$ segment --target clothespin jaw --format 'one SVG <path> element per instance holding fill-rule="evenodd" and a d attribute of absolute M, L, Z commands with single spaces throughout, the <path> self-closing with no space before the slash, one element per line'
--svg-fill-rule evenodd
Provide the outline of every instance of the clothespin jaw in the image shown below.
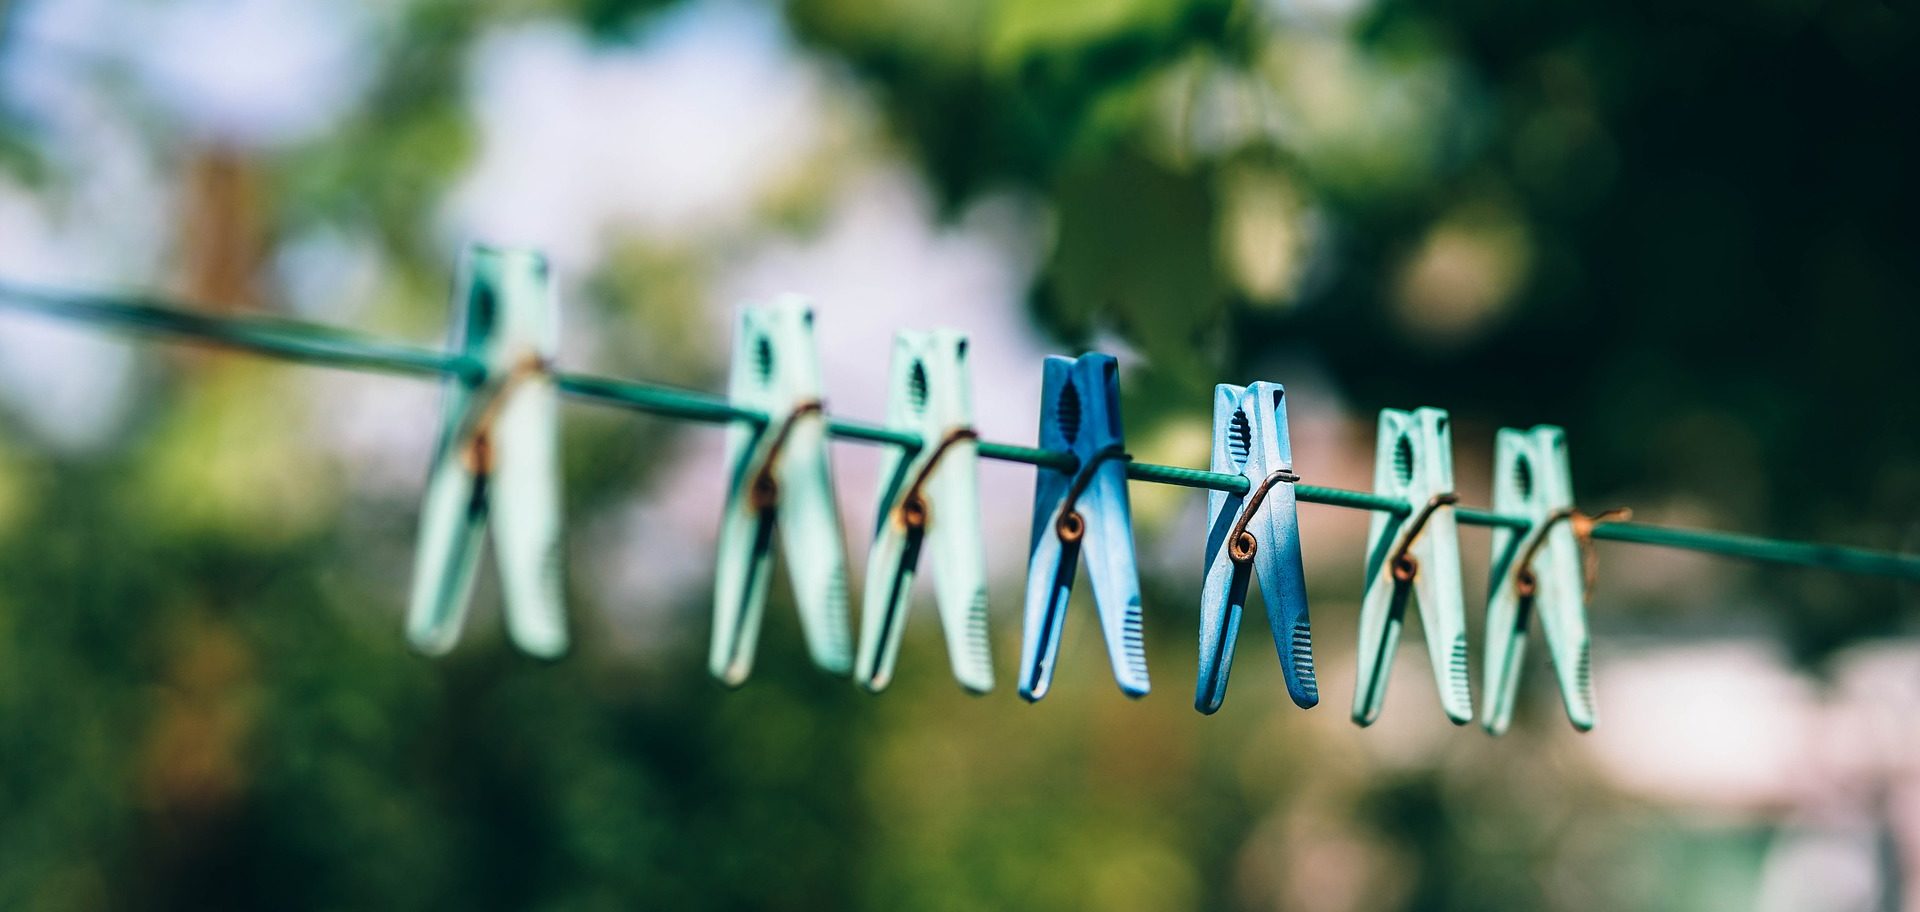
<path fill-rule="evenodd" d="M 1370 553 L 1359 625 L 1359 657 L 1353 718 L 1360 725 L 1372 724 L 1380 712 L 1409 597 L 1417 594 L 1430 658 L 1443 708 L 1455 724 L 1466 724 L 1473 716 L 1454 501 L 1449 418 L 1444 410 L 1423 408 L 1410 412 L 1388 409 L 1381 411 L 1376 455 L 1375 492 L 1403 501 L 1406 514 L 1375 513 L 1370 528 Z"/>
<path fill-rule="evenodd" d="M 1596 721 L 1591 683 L 1591 646 L 1585 607 L 1586 591 L 1582 555 L 1572 521 L 1573 496 L 1564 430 L 1544 424 L 1530 430 L 1502 429 L 1496 437 L 1494 503 L 1496 512 L 1527 517 L 1533 526 L 1524 531 L 1498 527 L 1492 535 L 1493 572 L 1490 580 L 1486 638 L 1485 700 L 1481 725 L 1492 735 L 1508 729 L 1515 704 L 1530 617 L 1538 615 L 1569 719 L 1577 730 L 1589 731 Z"/>
<path fill-rule="evenodd" d="M 746 680 L 755 656 L 771 574 L 773 539 L 778 531 L 810 655 L 817 666 L 830 674 L 847 675 L 852 665 L 844 540 L 833 489 L 811 308 L 803 297 L 785 296 L 769 306 L 743 308 L 737 326 L 729 385 L 730 402 L 765 413 L 767 423 L 734 422 L 727 435 L 729 486 L 718 542 L 713 633 L 709 656 L 709 672 L 731 687 Z"/>
<path fill-rule="evenodd" d="M 1037 473 L 1019 689 L 1022 698 L 1035 702 L 1047 693 L 1055 670 L 1065 613 L 1080 556 L 1084 551 L 1112 667 L 1121 690 L 1131 697 L 1143 696 L 1150 688 L 1144 646 L 1140 589 L 1134 549 L 1119 402 L 1117 361 L 1109 355 L 1092 353 L 1073 359 L 1053 355 L 1045 361 L 1039 435 L 1040 448 L 1077 456 L 1079 466 L 1070 472 L 1042 466 Z"/>
<path fill-rule="evenodd" d="M 480 369 L 475 375 L 457 377 L 448 384 L 441 431 L 424 495 L 408 617 L 408 640 L 422 653 L 441 655 L 454 646 L 468 608 L 482 540 L 491 520 L 509 637 L 524 651 L 543 658 L 559 657 L 568 645 L 562 589 L 558 390 L 550 372 L 558 344 L 557 314 L 546 260 L 536 252 L 475 246 L 467 252 L 455 301 L 462 313 L 454 345 Z"/>
<path fill-rule="evenodd" d="M 1199 638 L 1199 672 L 1195 696 L 1195 708 L 1204 713 L 1215 713 L 1224 701 L 1240 621 L 1250 584 L 1256 573 L 1265 598 L 1270 625 L 1290 696 L 1301 708 L 1310 708 L 1319 702 L 1298 527 L 1293 468 L 1282 385 L 1258 381 L 1247 387 L 1219 384 L 1214 394 L 1214 444 L 1211 471 L 1245 476 L 1250 488 L 1242 496 L 1216 490 L 1209 494 L 1209 530 Z"/>
<path fill-rule="evenodd" d="M 891 682 L 911 601 L 912 584 L 923 550 L 930 550 L 938 567 L 935 576 L 936 599 L 954 675 L 964 689 L 982 694 L 994 687 L 988 633 L 987 582 L 978 491 L 978 459 L 965 335 L 943 330 L 931 332 L 901 332 L 896 335 L 889 386 L 888 427 L 918 434 L 922 442 L 915 450 L 891 450 L 884 463 L 875 535 L 868 559 L 862 626 L 854 677 L 863 688 L 877 693 Z"/>

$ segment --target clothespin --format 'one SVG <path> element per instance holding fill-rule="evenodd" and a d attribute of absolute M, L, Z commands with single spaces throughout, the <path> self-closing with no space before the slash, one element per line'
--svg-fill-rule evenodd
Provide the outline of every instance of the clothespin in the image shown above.
<path fill-rule="evenodd" d="M 1294 486 L 1299 480 L 1293 469 L 1282 385 L 1258 381 L 1246 387 L 1220 383 L 1215 389 L 1212 472 L 1245 476 L 1250 488 L 1243 496 L 1215 490 L 1209 494 L 1210 525 L 1199 637 L 1199 672 L 1195 695 L 1195 709 L 1210 714 L 1218 710 L 1224 700 L 1242 613 L 1252 577 L 1258 575 L 1288 691 L 1296 705 L 1309 709 L 1318 703 Z"/>
<path fill-rule="evenodd" d="M 846 555 L 833 489 L 811 308 L 803 298 L 788 295 L 767 306 L 742 309 L 738 319 L 729 385 L 730 402 L 765 413 L 767 423 L 735 422 L 728 431 L 727 451 L 731 474 L 718 542 L 713 629 L 709 658 L 710 673 L 730 687 L 743 683 L 752 668 L 770 580 L 774 535 L 779 532 L 807 646 L 815 665 L 831 674 L 846 675 L 851 667 Z"/>
<path fill-rule="evenodd" d="M 1116 680 L 1126 695 L 1139 698 L 1150 690 L 1144 645 L 1141 602 L 1131 523 L 1123 437 L 1117 385 L 1117 362 L 1109 355 L 1092 353 L 1073 359 L 1052 355 L 1045 361 L 1039 433 L 1040 448 L 1075 455 L 1079 464 L 1071 471 L 1042 467 L 1037 472 L 1019 691 L 1023 698 L 1035 702 L 1045 695 L 1053 678 L 1067 605 L 1081 552 L 1085 551 L 1095 599 Z"/>
<path fill-rule="evenodd" d="M 966 336 L 941 329 L 930 333 L 901 332 L 896 335 L 892 362 L 887 427 L 917 434 L 922 442 L 915 450 L 892 450 L 884 466 L 875 533 L 867 568 L 865 604 L 855 677 L 871 693 L 884 689 L 892 678 L 911 597 L 911 587 L 922 550 L 930 545 L 938 567 L 934 587 L 954 676 L 967 691 L 984 694 L 994 686 L 988 634 L 986 572 L 978 493 L 978 435 L 973 426 Z"/>
<path fill-rule="evenodd" d="M 1484 679 L 1486 690 L 1482 726 L 1491 734 L 1502 734 L 1511 723 L 1530 618 L 1538 614 L 1569 718 L 1576 729 L 1587 732 L 1595 725 L 1584 567 L 1575 527 L 1580 516 L 1574 509 L 1564 430 L 1555 426 L 1541 425 L 1529 430 L 1501 429 L 1496 438 L 1494 501 L 1495 512 L 1525 517 L 1533 523 L 1525 532 L 1497 526 L 1492 533 L 1493 571 L 1489 586 Z"/>
<path fill-rule="evenodd" d="M 1359 625 L 1359 659 L 1353 717 L 1360 725 L 1372 724 L 1380 712 L 1409 596 L 1418 593 L 1428 650 L 1443 708 L 1456 725 L 1471 721 L 1472 711 L 1457 530 L 1448 414 L 1441 409 L 1423 408 L 1410 412 L 1382 409 L 1376 453 L 1375 491 L 1405 503 L 1405 514 L 1374 513 L 1370 528 L 1371 546 Z"/>
<path fill-rule="evenodd" d="M 568 646 L 562 590 L 560 480 L 558 453 L 558 392 L 551 370 L 558 342 L 557 316 L 546 260 L 537 252 L 476 247 L 468 251 L 456 300 L 464 312 L 454 345 L 479 368 L 476 374 L 457 377 L 448 385 L 442 427 L 423 502 L 408 620 L 409 642 L 422 653 L 443 654 L 455 644 L 467 610 L 483 536 L 491 520 L 508 632 L 520 649 L 545 659 L 559 656 Z"/>

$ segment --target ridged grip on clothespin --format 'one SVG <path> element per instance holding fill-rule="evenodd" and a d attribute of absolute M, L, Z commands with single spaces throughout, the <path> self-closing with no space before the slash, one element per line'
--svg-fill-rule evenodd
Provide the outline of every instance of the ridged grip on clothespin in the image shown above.
<path fill-rule="evenodd" d="M 1496 526 L 1492 535 L 1493 570 L 1489 585 L 1482 725 L 1489 733 L 1498 735 L 1508 729 L 1515 706 L 1530 617 L 1538 615 L 1569 719 L 1577 730 L 1590 730 L 1595 722 L 1583 557 L 1570 516 L 1573 496 L 1565 433 L 1559 426 L 1541 425 L 1529 430 L 1501 429 L 1495 442 L 1494 510 L 1499 513 L 1527 518 L 1533 525 L 1524 531 Z M 1530 553 L 1530 566 L 1520 566 Z"/>
<path fill-rule="evenodd" d="M 1376 454 L 1375 492 L 1404 502 L 1407 513 L 1375 513 L 1370 526 L 1367 577 L 1359 623 L 1359 651 L 1353 719 L 1363 726 L 1376 720 L 1381 709 L 1409 598 L 1417 595 L 1428 651 L 1442 707 L 1455 724 L 1467 724 L 1473 715 L 1456 518 L 1453 513 L 1453 476 L 1449 419 L 1444 410 L 1424 408 L 1409 412 L 1384 408 L 1380 415 Z"/>
<path fill-rule="evenodd" d="M 784 296 L 768 306 L 743 308 L 737 324 L 729 386 L 729 402 L 767 415 L 766 424 L 734 421 L 727 434 L 728 491 L 717 546 L 713 625 L 708 670 L 723 683 L 736 687 L 749 676 L 757 648 L 772 569 L 773 538 L 781 540 L 808 649 L 814 663 L 829 674 L 846 675 L 852 664 L 844 538 L 834 494 L 828 440 L 820 404 L 821 383 L 811 306 L 799 296 Z"/>
<path fill-rule="evenodd" d="M 1289 695 L 1297 705 L 1308 709 L 1319 702 L 1298 525 L 1293 468 L 1282 385 L 1260 381 L 1247 387 L 1225 384 L 1216 385 L 1214 399 L 1214 444 L 1211 471 L 1244 476 L 1250 484 L 1246 495 L 1214 490 L 1209 494 L 1209 529 L 1199 635 L 1199 662 L 1194 707 L 1204 713 L 1216 712 L 1224 700 L 1241 618 L 1252 578 L 1258 577 Z"/>
<path fill-rule="evenodd" d="M 867 569 L 862 624 L 854 677 L 866 689 L 877 693 L 891 682 L 910 605 L 912 584 L 923 550 L 931 550 L 934 563 L 936 600 L 954 675 L 964 689 L 982 694 L 994 687 L 988 631 L 987 583 L 978 490 L 978 458 L 965 335 L 942 330 L 927 333 L 899 332 L 895 338 L 886 426 L 918 435 L 922 442 L 916 450 L 890 450 L 882 469 L 882 488 Z"/>
<path fill-rule="evenodd" d="M 557 657 L 567 649 L 561 558 L 562 523 L 558 447 L 558 393 L 550 371 L 558 343 L 557 315 L 546 260 L 535 252 L 474 247 L 467 253 L 455 302 L 463 313 L 453 341 L 456 349 L 484 368 L 480 377 L 459 377 L 448 383 L 441 431 L 424 496 L 408 618 L 408 640 L 422 653 L 443 654 L 456 642 L 468 608 L 481 542 L 491 521 L 509 635 L 522 650 L 539 657 Z"/>
<path fill-rule="evenodd" d="M 1024 618 L 1020 694 L 1030 702 L 1042 698 L 1050 687 L 1057 659 L 1065 613 L 1080 556 L 1085 553 L 1094 596 L 1116 681 L 1127 696 L 1140 697 L 1150 690 L 1143 635 L 1143 621 L 1126 474 L 1126 458 L 1119 406 L 1117 362 L 1109 355 L 1092 353 L 1073 359 L 1053 355 L 1045 361 L 1039 434 L 1039 448 L 1074 455 L 1080 463 L 1072 473 L 1042 466 L 1037 472 L 1034 517 Z"/>

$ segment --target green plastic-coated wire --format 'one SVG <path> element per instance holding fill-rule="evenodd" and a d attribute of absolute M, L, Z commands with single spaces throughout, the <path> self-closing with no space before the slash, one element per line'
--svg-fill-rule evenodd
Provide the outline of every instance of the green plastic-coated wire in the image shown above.
<path fill-rule="evenodd" d="M 1405 503 L 1368 492 L 1355 491 L 1302 484 L 1295 487 L 1297 499 L 1304 502 L 1347 508 L 1405 514 L 1411 512 Z"/>
<path fill-rule="evenodd" d="M 1530 521 L 1521 517 L 1505 515 L 1491 511 L 1468 507 L 1456 507 L 1455 512 L 1456 519 L 1463 524 L 1492 527 L 1501 527 L 1524 531 L 1531 526 Z"/>
<path fill-rule="evenodd" d="M 1785 541 L 1731 533 L 1687 529 L 1632 522 L 1604 522 L 1595 524 L 1591 534 L 1596 539 L 1686 550 L 1769 563 L 1788 564 L 1865 575 L 1890 577 L 1910 581 L 1920 581 L 1920 557 L 1827 544 Z"/>
<path fill-rule="evenodd" d="M 917 450 L 923 443 L 917 435 L 844 419 L 833 418 L 828 421 L 828 432 L 832 437 L 873 444 L 890 445 Z"/>
<path fill-rule="evenodd" d="M 202 315 L 145 299 L 72 292 L 0 281 L 0 306 L 85 324 L 105 326 L 173 340 L 208 344 L 318 365 L 418 376 L 478 377 L 481 369 L 466 358 L 435 349 L 385 341 L 327 327 L 278 319 Z M 1630 522 L 1601 522 L 1591 530 L 1595 539 L 1685 550 L 1756 561 L 1920 582 L 1920 556 Z M 561 372 L 554 375 L 561 392 L 574 399 L 681 420 L 711 423 L 742 421 L 765 425 L 768 416 L 712 395 L 611 378 Z M 1133 480 L 1245 494 L 1249 486 L 1245 477 L 1177 466 L 1130 461 L 1126 474 Z M 1294 489 L 1300 501 L 1344 508 L 1406 513 L 1405 504 L 1371 493 L 1301 484 Z M 828 418 L 828 431 L 833 437 L 862 443 L 916 448 L 923 445 L 917 435 L 848 419 Z M 1076 465 L 1071 455 L 1030 447 L 983 441 L 978 446 L 981 457 L 1069 471 Z M 1460 523 L 1525 530 L 1531 524 L 1524 518 L 1461 506 L 1454 511 Z"/>
<path fill-rule="evenodd" d="M 764 426 L 769 420 L 764 413 L 734 406 L 721 398 L 694 392 L 639 384 L 608 378 L 560 372 L 555 378 L 560 391 L 565 395 L 584 401 L 619 407 L 675 419 L 710 423 L 742 421 Z"/>
<path fill-rule="evenodd" d="M 179 340 L 199 342 L 320 365 L 414 375 L 479 375 L 480 367 L 459 356 L 433 349 L 381 341 L 349 332 L 304 323 L 253 317 L 220 317 L 198 314 L 138 299 L 124 299 L 26 286 L 0 281 L 0 302 L 17 309 L 76 322 L 100 325 Z"/>
<path fill-rule="evenodd" d="M 979 453 L 984 458 L 1041 466 L 1069 472 L 1077 468 L 1078 460 L 1069 454 L 1022 446 L 988 442 L 979 443 Z"/>
<path fill-rule="evenodd" d="M 1163 484 L 1225 491 L 1237 495 L 1245 494 L 1249 487 L 1246 477 L 1236 474 L 1225 474 L 1182 467 L 1136 462 L 1128 462 L 1127 475 L 1131 479 Z"/>

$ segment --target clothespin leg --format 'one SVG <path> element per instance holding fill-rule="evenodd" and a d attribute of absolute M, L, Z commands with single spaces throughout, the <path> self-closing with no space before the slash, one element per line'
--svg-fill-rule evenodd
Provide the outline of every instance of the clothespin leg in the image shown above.
<path fill-rule="evenodd" d="M 1051 531 L 1055 518 L 1037 539 L 1031 560 L 1035 566 L 1053 568 L 1052 573 L 1030 573 L 1026 595 L 1027 607 L 1023 632 L 1020 696 L 1029 702 L 1038 702 L 1049 691 L 1056 667 L 1067 607 L 1079 560 L 1080 548 L 1078 543 L 1064 543 Z"/>
<path fill-rule="evenodd" d="M 1276 649 L 1290 697 L 1302 709 L 1315 707 L 1319 700 L 1310 622 L 1308 615 L 1301 550 L 1297 535 L 1281 535 L 1275 524 L 1268 524 L 1267 540 L 1260 543 L 1262 550 L 1276 552 L 1275 558 L 1259 562 L 1260 584 Z M 1291 492 L 1281 495 L 1271 494 L 1262 509 L 1280 509 L 1283 503 L 1291 506 Z"/>
<path fill-rule="evenodd" d="M 561 485 L 557 432 L 559 404 L 557 388 L 551 378 L 543 375 L 525 380 L 502 406 L 493 426 L 495 438 L 513 443 L 496 454 L 490 476 L 495 550 L 503 586 L 503 601 L 509 634 L 521 649 L 540 658 L 557 658 L 569 646 L 564 607 L 563 523 L 560 509 Z"/>
<path fill-rule="evenodd" d="M 1473 719 L 1468 646 L 1463 614 L 1457 611 L 1440 610 L 1442 605 L 1458 605 L 1462 584 L 1457 549 L 1443 546 L 1457 541 L 1456 522 L 1449 507 L 1436 512 L 1429 522 L 1427 531 L 1412 549 L 1421 565 L 1414 581 L 1414 588 L 1424 608 L 1421 620 L 1431 664 L 1444 712 L 1456 724 L 1465 725 Z"/>
<path fill-rule="evenodd" d="M 450 430 L 440 443 L 424 499 L 416 547 L 408 614 L 408 639 L 413 648 L 427 655 L 443 655 L 452 648 L 464 623 L 472 591 L 483 534 L 486 526 L 488 499 L 482 487 L 484 481 L 466 468 L 461 444 Z M 473 403 L 474 397 L 464 389 L 452 389 L 448 395 L 458 402 Z"/>
<path fill-rule="evenodd" d="M 742 685 L 750 673 L 756 651 L 770 575 L 774 520 L 771 512 L 744 496 L 730 497 L 722 521 L 717 544 L 713 622 L 708 664 L 711 675 L 730 688 Z M 738 421 L 729 430 L 729 451 L 733 456 L 729 490 L 744 490 L 747 478 L 758 469 L 754 458 L 768 429 Z"/>
<path fill-rule="evenodd" d="M 1368 562 L 1368 581 L 1358 622 L 1358 649 L 1352 718 L 1358 725 L 1369 725 L 1377 719 L 1382 707 L 1411 589 L 1408 585 L 1395 579 L 1387 563 L 1405 518 L 1376 513 L 1368 539 L 1376 544 Z"/>
<path fill-rule="evenodd" d="M 819 668 L 837 676 L 849 674 L 853 662 L 846 562 L 837 505 L 833 501 L 830 463 L 827 452 L 823 422 L 815 418 L 794 428 L 783 452 L 779 467 L 783 500 L 780 535 L 810 657 Z"/>
<path fill-rule="evenodd" d="M 1197 679 L 1194 705 L 1199 712 L 1210 714 L 1216 712 L 1224 702 L 1244 606 L 1252 575 L 1231 560 L 1223 541 L 1214 551 L 1216 557 L 1209 565 L 1203 594 L 1202 619 L 1199 631 L 1199 675 Z M 1222 521 L 1216 535 L 1223 540 L 1235 518 L 1235 510 L 1229 510 L 1220 514 Z"/>
<path fill-rule="evenodd" d="M 1555 574 L 1543 591 L 1554 600 L 1554 610 L 1540 610 L 1541 624 L 1569 720 L 1578 731 L 1589 731 L 1595 726 L 1596 717 L 1591 668 L 1591 642 L 1586 613 L 1586 590 L 1581 578 L 1584 573 L 1584 560 L 1573 530 L 1564 522 L 1549 532 L 1546 548 L 1556 566 L 1569 569 L 1563 574 Z"/>
<path fill-rule="evenodd" d="M 914 461 L 905 453 L 895 452 L 888 455 L 892 463 L 885 475 L 891 479 L 882 500 L 884 512 L 878 521 L 875 538 L 869 554 L 863 601 L 865 607 L 853 673 L 856 683 L 869 692 L 878 693 L 890 684 L 897 662 L 923 538 L 922 532 L 906 525 L 898 512 L 898 500 Z"/>
<path fill-rule="evenodd" d="M 990 692 L 994 683 L 988 623 L 987 576 L 982 545 L 977 476 L 977 444 L 968 441 L 956 443 L 928 481 L 936 507 L 929 535 L 936 558 L 932 572 L 951 664 L 957 679 L 965 689 L 976 694 Z"/>
<path fill-rule="evenodd" d="M 1522 597 L 1512 590 L 1511 576 L 1527 536 L 1503 528 L 1494 530 L 1491 547 L 1494 555 L 1484 653 L 1482 726 L 1489 734 L 1500 735 L 1509 727 L 1517 695 L 1519 674 L 1524 665 L 1527 632 L 1532 614 L 1532 599 Z"/>
<path fill-rule="evenodd" d="M 1150 685 L 1144 644 L 1143 615 L 1127 496 L 1124 463 L 1110 462 L 1101 468 L 1089 491 L 1100 505 L 1088 519 L 1083 553 L 1088 556 L 1088 571 L 1117 683 L 1126 695 L 1137 698 L 1149 693 Z"/>

